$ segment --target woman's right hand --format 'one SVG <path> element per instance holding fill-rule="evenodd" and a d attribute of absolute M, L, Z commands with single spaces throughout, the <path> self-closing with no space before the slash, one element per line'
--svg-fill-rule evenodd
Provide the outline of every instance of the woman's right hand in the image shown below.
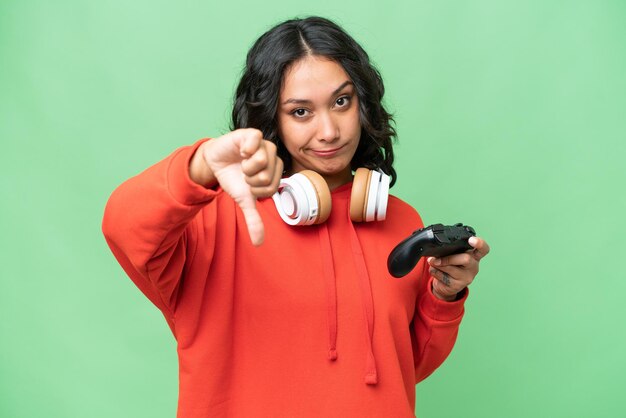
<path fill-rule="evenodd" d="M 199 147 L 192 159 L 189 170 L 191 179 L 198 184 L 207 187 L 213 187 L 217 181 L 224 191 L 232 197 L 242 210 L 252 242 L 256 247 L 264 241 L 264 227 L 260 216 L 256 208 L 256 198 L 271 197 L 277 190 L 283 171 L 283 163 L 276 153 L 276 146 L 270 141 L 263 139 L 261 131 L 254 129 L 238 129 L 204 143 Z"/>

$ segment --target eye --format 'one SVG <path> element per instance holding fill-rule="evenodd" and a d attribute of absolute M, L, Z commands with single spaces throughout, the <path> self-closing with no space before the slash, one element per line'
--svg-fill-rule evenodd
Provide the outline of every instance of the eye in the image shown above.
<path fill-rule="evenodd" d="M 297 108 L 290 112 L 293 115 L 298 118 L 303 118 L 307 116 L 308 112 L 306 109 L 302 108 Z"/>
<path fill-rule="evenodd" d="M 343 96 L 336 99 L 335 104 L 337 107 L 342 108 L 349 106 L 351 98 L 350 96 Z"/>

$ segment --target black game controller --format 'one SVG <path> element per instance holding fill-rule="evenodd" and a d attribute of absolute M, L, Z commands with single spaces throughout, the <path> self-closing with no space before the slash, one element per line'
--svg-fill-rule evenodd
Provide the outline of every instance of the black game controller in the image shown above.
<path fill-rule="evenodd" d="M 416 265 L 422 256 L 431 256 L 440 257 L 463 252 L 473 248 L 468 242 L 469 238 L 476 235 L 475 230 L 471 227 L 459 223 L 452 226 L 445 226 L 441 224 L 435 224 L 415 231 L 407 238 L 401 242 L 393 249 L 388 258 L 387 263 L 388 269 L 391 275 L 397 278 L 403 277 L 411 271 Z"/>

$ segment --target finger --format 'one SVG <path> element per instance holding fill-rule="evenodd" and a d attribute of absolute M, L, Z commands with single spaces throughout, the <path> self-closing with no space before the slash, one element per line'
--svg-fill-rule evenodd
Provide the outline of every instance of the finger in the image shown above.
<path fill-rule="evenodd" d="M 452 277 L 447 273 L 437 269 L 431 268 L 430 270 L 431 276 L 432 276 L 446 286 L 450 286 L 451 284 Z"/>
<path fill-rule="evenodd" d="M 432 275 L 433 272 L 438 274 L 437 278 L 438 277 L 442 277 L 443 273 L 447 274 L 454 280 L 465 283 L 471 282 L 474 275 L 474 273 L 461 268 L 450 266 L 445 267 L 431 267 L 429 270 Z"/>
<path fill-rule="evenodd" d="M 278 158 L 276 155 L 276 146 L 272 143 L 268 141 L 264 141 L 264 143 L 257 152 L 248 159 L 242 161 L 242 170 L 246 176 L 246 182 L 253 187 L 264 187 L 269 185 L 273 182 Z"/>
<path fill-rule="evenodd" d="M 278 189 L 279 184 L 282 177 L 283 169 L 283 163 L 281 159 L 277 157 L 276 162 L 274 168 L 274 172 L 272 175 L 272 179 L 270 184 L 266 186 L 253 186 L 251 185 L 250 189 L 253 195 L 259 198 L 263 198 L 272 196 Z"/>
<path fill-rule="evenodd" d="M 484 257 L 490 252 L 490 247 L 484 239 L 477 237 L 470 237 L 468 243 L 475 249 L 471 253 L 476 260 L 479 261 Z"/>
<path fill-rule="evenodd" d="M 466 267 L 475 261 L 471 254 L 466 252 L 466 253 L 455 254 L 448 256 L 439 258 L 433 257 L 428 257 L 428 263 L 432 266 L 442 267 L 445 266 L 459 266 Z"/>
<path fill-rule="evenodd" d="M 251 195 L 237 199 L 237 203 L 241 209 L 244 216 L 249 234 L 253 245 L 258 246 L 262 244 L 264 240 L 264 226 L 261 218 L 256 208 L 256 199 Z"/>
<path fill-rule="evenodd" d="M 471 284 L 473 280 L 473 276 L 464 271 L 446 271 L 448 268 L 440 270 L 435 268 L 430 267 L 429 272 L 434 279 L 449 288 L 456 292 L 460 291 Z"/>
<path fill-rule="evenodd" d="M 232 132 L 236 132 L 236 139 L 238 142 L 241 158 L 248 158 L 256 153 L 259 149 L 262 143 L 263 139 L 261 131 L 256 129 L 249 128 L 247 129 L 241 129 Z"/>
<path fill-rule="evenodd" d="M 248 158 L 244 159 L 241 163 L 241 169 L 246 176 L 250 178 L 257 177 L 256 181 L 265 182 L 258 185 L 266 186 L 271 183 L 272 177 L 276 163 L 276 145 L 275 145 L 269 141 L 263 140 L 257 151 Z"/>
<path fill-rule="evenodd" d="M 432 286 L 433 292 L 438 298 L 443 299 L 450 301 L 454 300 L 460 291 L 461 292 L 464 288 L 464 286 L 452 281 L 452 278 L 448 275 L 442 272 L 434 272 L 431 276 L 433 277 Z"/>

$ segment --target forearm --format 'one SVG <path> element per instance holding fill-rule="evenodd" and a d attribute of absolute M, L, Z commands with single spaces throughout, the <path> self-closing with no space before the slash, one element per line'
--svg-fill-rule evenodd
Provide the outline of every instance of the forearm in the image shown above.
<path fill-rule="evenodd" d="M 185 147 L 178 150 L 170 156 L 120 185 L 112 194 L 106 206 L 103 221 L 103 232 L 110 245 L 125 255 L 140 274 L 147 275 L 149 261 L 176 246 L 183 237 L 183 231 L 199 210 L 213 198 L 215 192 L 199 186 L 191 181 L 188 173 L 190 160 L 199 143 L 192 147 Z"/>
<path fill-rule="evenodd" d="M 458 331 L 464 312 L 464 304 L 468 294 L 467 288 L 457 295 L 455 300 L 449 301 L 440 299 L 432 292 L 432 278 L 428 273 L 428 266 L 423 271 L 421 291 L 417 301 L 416 312 L 413 325 L 414 338 L 414 356 L 416 376 L 416 383 L 424 379 L 434 372 L 445 360 L 450 353 L 456 341 Z"/>

